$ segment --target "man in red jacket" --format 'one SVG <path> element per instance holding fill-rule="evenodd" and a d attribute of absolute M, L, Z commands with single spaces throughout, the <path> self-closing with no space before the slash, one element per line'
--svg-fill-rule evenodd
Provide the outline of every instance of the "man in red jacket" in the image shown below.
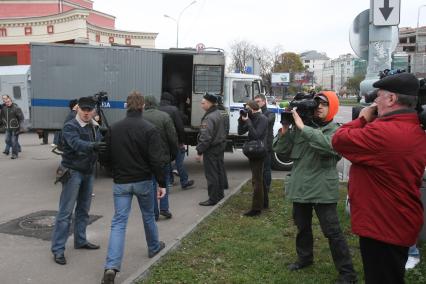
<path fill-rule="evenodd" d="M 332 143 L 334 149 L 352 162 L 349 180 L 349 192 L 351 215 L 352 231 L 359 236 L 360 247 L 363 263 L 366 283 L 404 283 L 405 264 L 408 257 L 408 247 L 414 244 L 423 223 L 423 210 L 419 191 L 426 162 L 426 135 L 422 129 L 415 108 L 419 86 L 417 78 L 413 74 L 403 73 L 388 76 L 374 83 L 372 87 L 379 88 L 377 97 L 372 105 L 361 110 L 358 118 L 340 127 L 333 136 Z"/>

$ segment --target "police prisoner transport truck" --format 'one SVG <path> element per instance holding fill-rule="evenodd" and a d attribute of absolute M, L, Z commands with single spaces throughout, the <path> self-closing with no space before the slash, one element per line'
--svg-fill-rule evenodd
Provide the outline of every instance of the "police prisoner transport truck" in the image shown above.
<path fill-rule="evenodd" d="M 153 95 L 160 101 L 161 94 L 171 88 L 171 84 L 179 85 L 187 95 L 185 103 L 181 109 L 186 117 L 185 145 L 196 145 L 200 122 L 204 112 L 201 108 L 200 103 L 206 91 L 223 96 L 224 105 L 229 113 L 230 121 L 230 130 L 227 149 L 231 150 L 241 148 L 248 136 L 238 136 L 237 129 L 239 111 L 246 102 L 258 94 L 265 94 L 260 76 L 234 73 L 225 74 L 225 57 L 223 51 L 214 49 L 197 51 L 193 49 L 153 49 L 126 47 L 105 47 L 81 45 L 46 44 L 32 43 L 31 48 L 31 66 L 18 67 L 25 71 L 18 80 L 15 75 L 13 82 L 1 73 L 10 73 L 11 66 L 0 67 L 0 93 L 11 95 L 13 100 L 21 107 L 29 120 L 31 128 L 52 131 L 61 129 L 65 118 L 69 111 L 68 106 L 69 101 L 84 96 L 88 96 L 106 92 L 106 96 L 101 96 L 101 108 L 106 120 L 111 124 L 125 117 L 125 102 L 128 95 L 132 90 L 137 90 L 146 95 Z M 292 161 L 273 153 L 273 168 L 280 170 L 287 170 L 291 167 Z M 280 127 L 280 107 L 273 105 L 267 105 L 276 115 L 274 134 Z"/>

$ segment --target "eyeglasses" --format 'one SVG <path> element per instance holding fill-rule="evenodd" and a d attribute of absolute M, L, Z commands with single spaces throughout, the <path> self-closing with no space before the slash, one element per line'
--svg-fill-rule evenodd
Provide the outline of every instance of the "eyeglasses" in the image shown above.
<path fill-rule="evenodd" d="M 329 106 L 329 102 L 323 101 L 324 100 L 319 100 L 319 102 L 317 102 L 323 106 Z"/>

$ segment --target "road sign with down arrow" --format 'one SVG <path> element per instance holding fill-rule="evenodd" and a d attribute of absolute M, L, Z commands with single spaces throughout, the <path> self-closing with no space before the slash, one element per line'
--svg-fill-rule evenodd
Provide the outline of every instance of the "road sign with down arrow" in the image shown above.
<path fill-rule="evenodd" d="M 374 0 L 373 5 L 373 24 L 376 26 L 394 26 L 399 25 L 400 19 L 400 0 Z"/>

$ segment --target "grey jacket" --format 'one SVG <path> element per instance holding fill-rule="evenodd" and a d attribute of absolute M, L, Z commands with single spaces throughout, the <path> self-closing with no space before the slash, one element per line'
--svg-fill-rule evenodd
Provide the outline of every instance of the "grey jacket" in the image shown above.
<path fill-rule="evenodd" d="M 223 146 L 226 141 L 226 133 L 224 119 L 221 113 L 216 106 L 212 106 L 211 108 L 207 110 L 203 117 L 201 121 L 200 130 L 198 137 L 198 144 L 196 147 L 197 153 L 200 155 L 212 148 L 219 146 Z"/>

